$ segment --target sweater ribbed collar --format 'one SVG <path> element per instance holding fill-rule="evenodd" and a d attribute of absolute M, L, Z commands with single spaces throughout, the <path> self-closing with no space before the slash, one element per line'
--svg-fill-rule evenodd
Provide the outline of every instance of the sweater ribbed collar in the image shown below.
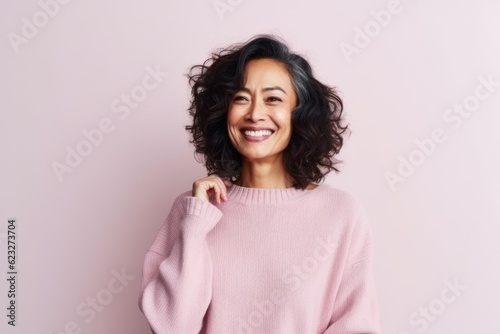
<path fill-rule="evenodd" d="M 320 183 L 315 189 L 308 189 L 284 188 L 252 188 L 244 187 L 233 184 L 227 190 L 228 199 L 246 204 L 269 205 L 283 204 L 303 197 L 315 192 L 316 192 L 324 186 Z"/>

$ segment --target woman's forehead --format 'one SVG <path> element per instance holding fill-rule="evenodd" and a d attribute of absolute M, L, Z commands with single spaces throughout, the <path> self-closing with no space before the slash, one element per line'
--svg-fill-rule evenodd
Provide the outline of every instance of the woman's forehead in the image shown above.
<path fill-rule="evenodd" d="M 244 88 L 249 88 L 280 87 L 286 91 L 293 89 L 292 79 L 286 67 L 281 62 L 271 59 L 264 58 L 262 59 L 251 60 L 246 64 L 243 79 Z"/>

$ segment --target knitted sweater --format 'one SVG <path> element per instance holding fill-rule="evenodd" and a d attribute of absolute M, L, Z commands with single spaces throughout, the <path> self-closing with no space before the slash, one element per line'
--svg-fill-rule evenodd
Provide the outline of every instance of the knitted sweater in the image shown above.
<path fill-rule="evenodd" d="M 303 190 L 293 188 L 279 189 L 249 188 L 233 185 L 227 189 L 228 200 L 218 205 L 192 196 L 190 191 L 184 192 L 175 199 L 170 212 L 145 257 L 139 307 L 147 319 L 153 332 L 157 334 L 246 334 L 251 333 L 268 334 L 380 334 L 378 307 L 372 269 L 373 249 L 371 233 L 365 210 L 358 199 L 347 192 L 326 184 L 319 184 L 315 189 Z"/>

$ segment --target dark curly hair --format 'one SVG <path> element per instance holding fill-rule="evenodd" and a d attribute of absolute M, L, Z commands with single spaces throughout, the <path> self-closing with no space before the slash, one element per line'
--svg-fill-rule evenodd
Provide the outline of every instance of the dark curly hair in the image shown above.
<path fill-rule="evenodd" d="M 191 141 L 195 146 L 195 154 L 202 154 L 209 175 L 216 174 L 223 178 L 236 179 L 241 172 L 242 156 L 232 145 L 227 129 L 227 115 L 232 97 L 244 86 L 243 75 L 246 63 L 254 59 L 270 58 L 281 63 L 288 69 L 298 99 L 298 103 L 292 114 L 292 132 L 290 141 L 284 152 L 284 168 L 294 180 L 293 187 L 304 189 L 311 182 L 322 182 L 325 175 L 332 170 L 339 171 L 335 164 L 343 162 L 334 157 L 340 150 L 343 144 L 343 134 L 349 126 L 342 126 L 342 116 L 343 104 L 335 89 L 325 85 L 314 78 L 310 64 L 301 56 L 290 51 L 286 44 L 273 35 L 259 35 L 242 44 L 236 44 L 224 49 L 217 50 L 201 65 L 192 66 L 188 75 L 192 98 L 190 102 L 189 113 L 192 117 L 192 124 L 184 127 L 193 136 Z"/>

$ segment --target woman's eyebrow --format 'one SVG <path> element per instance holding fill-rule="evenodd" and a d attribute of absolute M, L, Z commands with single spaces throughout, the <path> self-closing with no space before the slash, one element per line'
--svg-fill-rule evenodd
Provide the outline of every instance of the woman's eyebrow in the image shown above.
<path fill-rule="evenodd" d="M 266 87 L 261 90 L 263 92 L 269 91 L 276 90 L 282 91 L 286 96 L 287 94 L 284 89 L 278 86 L 274 86 L 272 87 Z M 245 87 L 240 90 L 240 91 L 247 92 L 245 93 L 251 94 L 251 90 Z"/>
<path fill-rule="evenodd" d="M 268 91 L 274 90 L 278 90 L 282 91 L 285 95 L 287 95 L 285 91 L 285 90 L 278 86 L 273 86 L 275 87 L 267 87 L 262 89 L 263 92 Z"/>

